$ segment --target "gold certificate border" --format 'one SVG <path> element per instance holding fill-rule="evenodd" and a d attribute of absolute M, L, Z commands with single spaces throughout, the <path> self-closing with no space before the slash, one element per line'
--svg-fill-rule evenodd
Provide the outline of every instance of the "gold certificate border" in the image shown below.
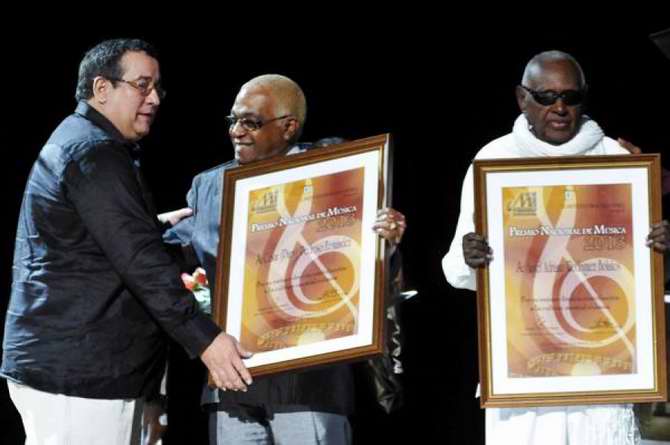
<path fill-rule="evenodd" d="M 380 135 L 314 150 L 299 154 L 270 159 L 251 164 L 239 166 L 225 171 L 222 198 L 222 213 L 220 229 L 220 238 L 216 270 L 216 286 L 212 305 L 214 321 L 225 331 L 228 311 L 241 311 L 242 307 L 231 307 L 228 296 L 229 290 L 229 271 L 232 258 L 239 258 L 242 252 L 232 252 L 231 242 L 236 205 L 235 201 L 236 181 L 279 171 L 287 171 L 301 167 L 371 152 L 377 152 L 378 179 L 376 208 L 389 207 L 391 203 L 392 180 L 389 165 L 392 165 L 391 134 Z M 335 363 L 366 359 L 383 353 L 383 324 L 384 297 L 386 289 L 385 271 L 387 264 L 383 240 L 378 239 L 375 245 L 375 272 L 373 276 L 360 278 L 374 281 L 374 298 L 372 320 L 371 344 L 295 359 L 278 361 L 249 368 L 250 373 L 255 376 L 266 375 Z"/>
<path fill-rule="evenodd" d="M 654 382 L 652 389 L 618 389 L 571 392 L 556 392 L 551 390 L 511 394 L 494 394 L 493 375 L 490 305 L 492 298 L 498 298 L 495 290 L 489 284 L 489 269 L 485 267 L 477 270 L 477 297 L 479 360 L 481 391 L 481 407 L 508 407 L 624 403 L 641 403 L 667 400 L 667 379 L 663 271 L 663 255 L 654 251 L 651 256 L 652 305 L 653 341 L 651 348 L 654 352 L 653 357 L 639 357 L 639 360 L 653 360 Z M 661 163 L 659 154 L 632 155 L 501 159 L 474 160 L 475 220 L 476 231 L 490 239 L 489 229 L 487 224 L 488 202 L 486 194 L 487 186 L 487 174 L 503 172 L 518 172 L 543 174 L 548 171 L 569 171 L 601 169 L 605 174 L 608 169 L 642 168 L 646 170 L 649 201 L 649 219 L 652 223 L 661 221 Z"/>

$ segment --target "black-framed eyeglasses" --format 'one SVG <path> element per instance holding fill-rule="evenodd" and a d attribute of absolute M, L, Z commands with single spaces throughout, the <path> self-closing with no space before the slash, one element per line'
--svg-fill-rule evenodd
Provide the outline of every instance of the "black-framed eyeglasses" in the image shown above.
<path fill-rule="evenodd" d="M 519 86 L 532 95 L 535 102 L 543 106 L 549 106 L 555 104 L 559 98 L 562 99 L 564 104 L 568 106 L 574 106 L 581 105 L 584 101 L 586 94 L 585 90 L 566 90 L 559 93 L 551 90 L 541 91 L 537 91 L 522 85 Z"/>
<path fill-rule="evenodd" d="M 115 82 L 120 82 L 125 83 L 136 89 L 142 96 L 146 97 L 150 95 L 154 89 L 161 100 L 165 98 L 166 94 L 166 90 L 162 87 L 160 83 L 156 83 L 153 81 L 143 78 L 136 80 L 126 80 L 118 78 L 108 78 L 108 80 Z"/>
<path fill-rule="evenodd" d="M 225 118 L 228 123 L 230 129 L 232 129 L 235 125 L 239 123 L 243 129 L 250 132 L 259 130 L 261 128 L 265 125 L 271 122 L 287 118 L 292 116 L 289 114 L 284 115 L 267 120 L 254 119 L 247 117 L 239 117 L 232 115 L 226 116 Z"/>

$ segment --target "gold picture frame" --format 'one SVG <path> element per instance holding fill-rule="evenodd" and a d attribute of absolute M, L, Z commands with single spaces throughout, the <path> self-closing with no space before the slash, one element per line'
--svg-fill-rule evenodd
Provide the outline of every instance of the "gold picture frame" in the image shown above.
<path fill-rule="evenodd" d="M 377 136 L 241 166 L 225 171 L 219 250 L 213 304 L 213 318 L 222 329 L 239 340 L 243 346 L 256 354 L 244 362 L 253 376 L 265 375 L 372 357 L 383 352 L 383 312 L 385 288 L 385 251 L 383 242 L 371 229 L 378 209 L 390 205 L 390 134 Z"/>
<path fill-rule="evenodd" d="M 479 349 L 482 407 L 538 406 L 661 401 L 667 399 L 664 301 L 663 296 L 663 256 L 645 245 L 650 225 L 661 220 L 660 156 L 655 154 L 636 155 L 476 160 L 474 164 L 476 231 L 486 237 L 493 251 L 493 260 L 478 272 L 477 300 L 479 327 Z"/>

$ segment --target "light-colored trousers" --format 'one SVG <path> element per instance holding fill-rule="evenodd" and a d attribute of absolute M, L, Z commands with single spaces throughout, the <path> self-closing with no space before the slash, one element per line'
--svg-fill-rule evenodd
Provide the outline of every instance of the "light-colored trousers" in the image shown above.
<path fill-rule="evenodd" d="M 621 405 L 598 405 L 522 408 L 496 408 L 486 409 L 486 445 L 493 445 L 640 445 L 640 437 L 631 403 Z"/>
<path fill-rule="evenodd" d="M 299 445 L 351 445 L 351 428 L 346 416 L 322 412 L 304 411 L 281 413 L 275 413 L 267 419 L 241 419 L 222 411 L 211 412 L 209 425 L 210 437 L 210 445 Z"/>
<path fill-rule="evenodd" d="M 90 399 L 43 392 L 11 381 L 7 381 L 10 396 L 22 419 L 26 435 L 25 445 L 127 445 L 139 443 L 142 401 L 133 399 L 123 400 Z"/>

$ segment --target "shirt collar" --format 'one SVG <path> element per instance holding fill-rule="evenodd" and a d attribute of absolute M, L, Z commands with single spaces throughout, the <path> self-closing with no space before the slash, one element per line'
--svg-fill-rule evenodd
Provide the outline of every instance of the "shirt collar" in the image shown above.
<path fill-rule="evenodd" d="M 112 137 L 127 147 L 132 158 L 136 161 L 139 157 L 140 151 L 140 146 L 136 142 L 127 140 L 113 124 L 111 121 L 85 101 L 80 101 L 77 106 L 75 112 L 76 113 L 89 120 L 109 134 Z"/>

